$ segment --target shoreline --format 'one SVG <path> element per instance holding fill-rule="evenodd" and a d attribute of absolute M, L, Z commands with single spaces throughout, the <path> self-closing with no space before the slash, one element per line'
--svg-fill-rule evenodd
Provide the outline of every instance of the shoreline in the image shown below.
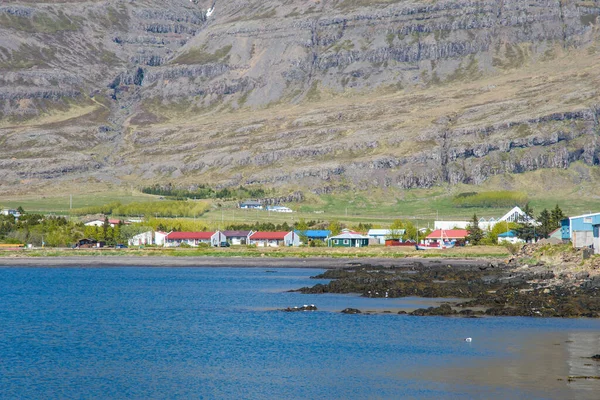
<path fill-rule="evenodd" d="M 381 267 L 409 267 L 417 265 L 428 267 L 429 266 L 452 265 L 456 267 L 471 267 L 488 266 L 491 261 L 484 259 L 402 258 L 334 257 L 309 257 L 305 258 L 293 257 L 218 257 L 200 256 L 196 257 L 158 256 L 75 256 L 59 257 L 0 257 L 0 267 L 44 267 L 48 268 L 63 267 L 93 268 L 98 267 L 189 267 L 210 267 L 257 268 L 261 267 L 280 268 L 299 268 L 332 269 L 371 265 Z"/>

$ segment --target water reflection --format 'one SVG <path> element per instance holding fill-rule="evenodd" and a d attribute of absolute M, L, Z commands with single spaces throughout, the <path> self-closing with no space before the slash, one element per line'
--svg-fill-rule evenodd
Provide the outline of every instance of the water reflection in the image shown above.
<path fill-rule="evenodd" d="M 512 389 L 517 397 L 564 399 L 598 399 L 600 391 L 600 380 L 590 379 L 577 379 L 569 382 L 569 376 L 600 376 L 600 363 L 588 358 L 600 352 L 600 332 L 564 332 L 534 333 L 523 330 L 499 334 L 489 333 L 484 336 L 474 338 L 472 343 L 464 343 L 464 353 L 469 357 L 484 352 L 490 352 L 489 356 L 477 359 L 472 362 L 456 365 L 445 364 L 442 368 L 434 368 L 426 372 L 420 379 L 430 380 L 434 383 L 441 383 L 451 392 L 460 393 L 465 387 L 469 387 L 469 393 L 480 391 L 490 394 L 497 390 Z"/>

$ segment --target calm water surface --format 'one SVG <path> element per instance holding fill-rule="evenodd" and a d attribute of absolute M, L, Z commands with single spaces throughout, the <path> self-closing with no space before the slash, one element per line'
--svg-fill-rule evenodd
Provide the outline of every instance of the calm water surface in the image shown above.
<path fill-rule="evenodd" d="M 453 399 L 600 399 L 600 380 L 566 381 L 569 375 L 600 376 L 600 363 L 583 357 L 600 353 L 600 320 L 580 319 L 484 318 L 477 319 L 399 316 L 395 314 L 345 315 L 335 312 L 350 306 L 365 310 L 408 310 L 429 305 L 426 299 L 371 299 L 345 295 L 304 295 L 285 291 L 318 283 L 308 277 L 321 272 L 313 269 L 167 268 L 0 268 L 0 397 L 47 399 L 87 398 L 304 399 L 394 399 L 398 398 Z M 320 311 L 308 313 L 283 313 L 275 309 L 313 303 Z M 472 337 L 474 342 L 464 343 L 464 337 Z"/>

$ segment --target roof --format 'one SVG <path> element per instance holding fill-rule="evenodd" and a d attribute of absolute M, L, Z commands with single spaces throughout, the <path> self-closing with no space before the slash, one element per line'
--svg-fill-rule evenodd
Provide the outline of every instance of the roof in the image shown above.
<path fill-rule="evenodd" d="M 517 237 L 517 233 L 515 231 L 511 230 L 500 234 L 498 234 L 499 239 L 500 238 Z"/>
<path fill-rule="evenodd" d="M 249 230 L 227 230 L 221 232 L 227 237 L 246 237 L 253 231 Z"/>
<path fill-rule="evenodd" d="M 251 240 L 283 240 L 286 235 L 290 233 L 290 232 L 285 231 L 271 232 L 260 232 L 260 231 L 252 234 L 250 237 Z"/>
<path fill-rule="evenodd" d="M 239 204 L 241 205 L 249 205 L 258 206 L 262 206 L 262 203 L 258 201 L 244 201 Z"/>
<path fill-rule="evenodd" d="M 600 213 L 596 212 L 598 213 L 592 213 L 580 215 L 576 216 L 568 217 L 569 220 L 580 218 L 588 217 L 592 217 L 595 216 L 600 215 Z"/>
<path fill-rule="evenodd" d="M 394 232 L 399 234 L 402 235 L 405 233 L 405 229 L 370 229 L 367 234 L 369 236 L 387 236 L 393 234 Z"/>
<path fill-rule="evenodd" d="M 167 240 L 182 240 L 187 239 L 206 240 L 210 239 L 216 232 L 170 232 L 166 237 Z"/>
<path fill-rule="evenodd" d="M 463 239 L 468 235 L 468 231 L 465 229 L 455 229 L 445 230 L 437 229 L 430 233 L 427 237 L 427 239 Z"/>
<path fill-rule="evenodd" d="M 308 237 L 309 238 L 326 238 L 331 234 L 331 230 L 308 230 L 302 231 L 296 230 L 295 232 L 300 235 L 302 234 Z"/>
<path fill-rule="evenodd" d="M 332 237 L 329 239 L 369 239 L 369 237 L 355 232 L 344 232 L 340 234 Z"/>

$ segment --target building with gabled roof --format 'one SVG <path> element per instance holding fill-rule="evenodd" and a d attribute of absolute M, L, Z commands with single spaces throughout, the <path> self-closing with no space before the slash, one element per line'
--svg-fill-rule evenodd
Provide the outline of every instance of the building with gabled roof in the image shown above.
<path fill-rule="evenodd" d="M 292 231 L 288 232 L 284 231 L 273 232 L 259 231 L 250 235 L 249 239 L 251 245 L 255 245 L 259 247 L 268 247 L 291 246 L 300 246 L 300 237 L 296 232 Z"/>
<path fill-rule="evenodd" d="M 245 245 L 249 243 L 249 238 L 253 231 L 251 230 L 227 230 L 222 232 L 225 237 L 226 237 L 226 241 L 232 245 Z"/>
<path fill-rule="evenodd" d="M 328 239 L 328 247 L 365 247 L 369 245 L 369 237 L 356 232 L 346 230 L 338 235 L 333 236 Z"/>
<path fill-rule="evenodd" d="M 218 231 L 214 232 L 172 232 L 165 236 L 165 247 L 177 247 L 186 244 L 195 247 L 202 243 L 206 243 L 212 246 L 219 246 L 221 242 L 226 241 L 226 237 L 221 232 Z"/>
<path fill-rule="evenodd" d="M 468 235 L 468 230 L 464 229 L 450 229 L 448 230 L 436 229 L 428 235 L 425 239 L 425 244 L 436 243 L 442 241 L 456 241 L 457 243 L 464 244 Z"/>
<path fill-rule="evenodd" d="M 300 237 L 304 236 L 308 242 L 310 242 L 314 240 L 322 240 L 324 243 L 331 234 L 331 230 L 313 230 L 309 229 L 304 231 L 296 230 L 295 231 Z"/>

